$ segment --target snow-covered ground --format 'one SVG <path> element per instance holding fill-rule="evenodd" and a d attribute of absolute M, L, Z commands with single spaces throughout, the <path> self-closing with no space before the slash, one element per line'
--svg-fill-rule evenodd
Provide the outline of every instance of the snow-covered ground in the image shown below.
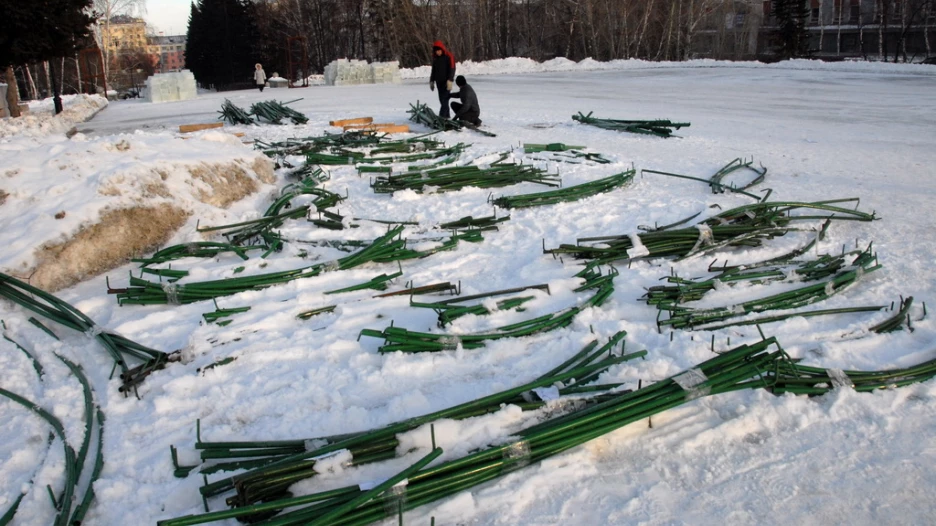
<path fill-rule="evenodd" d="M 590 342 L 627 330 L 626 349 L 648 351 L 646 359 L 613 366 L 600 380 L 634 387 L 671 376 L 713 356 L 710 331 L 657 331 L 657 310 L 639 297 L 672 270 L 685 277 L 705 276 L 711 259 L 750 263 L 788 252 L 812 238 L 805 233 L 775 239 L 758 248 L 681 261 L 651 260 L 621 266 L 610 301 L 579 314 L 571 326 L 549 333 L 489 343 L 484 349 L 418 354 L 378 354 L 379 339 L 357 337 L 361 330 L 395 326 L 435 332 L 435 312 L 408 307 L 409 298 L 374 298 L 374 290 L 325 296 L 324 292 L 397 271 L 397 264 L 373 264 L 218 299 L 219 308 L 251 306 L 228 325 L 204 324 L 201 315 L 216 309 L 210 301 L 181 306 L 118 306 L 106 286 L 123 287 L 135 265 L 121 267 L 57 293 L 103 327 L 159 350 L 183 350 L 187 360 L 150 375 L 139 389 L 139 398 L 119 395 L 110 360 L 94 340 L 44 320 L 63 340 L 57 343 L 29 322 L 31 313 L 0 300 L 6 336 L 33 352 L 46 370 L 40 381 L 27 357 L 7 340 L 0 340 L 0 387 L 30 398 L 62 420 L 74 445 L 84 436 L 81 387 L 53 352 L 82 363 L 105 415 L 104 466 L 85 525 L 143 524 L 202 511 L 199 473 L 175 479 L 168 449 L 174 444 L 184 465 L 195 463 L 195 421 L 200 419 L 202 440 L 279 440 L 333 435 L 369 429 L 462 403 L 530 381 L 564 361 Z M 439 134 L 447 144 L 467 143 L 463 160 L 488 164 L 504 151 L 559 173 L 566 187 L 634 168 L 708 177 L 734 158 L 751 158 L 769 170 L 758 190 L 772 188 L 771 201 L 806 201 L 858 197 L 860 210 L 877 212 L 878 222 L 835 222 L 814 253 L 835 253 L 873 242 L 883 268 L 814 308 L 883 305 L 914 295 L 913 330 L 871 335 L 867 328 L 892 314 L 883 312 L 794 319 L 760 326 L 792 356 L 825 368 L 874 370 L 901 367 L 936 358 L 936 325 L 920 306 L 936 297 L 936 217 L 932 213 L 936 190 L 936 66 L 794 61 L 770 65 L 698 61 L 665 65 L 633 61 L 542 67 L 522 58 L 458 66 L 478 93 L 485 128 L 497 134 L 493 139 L 468 131 Z M 842 390 L 814 398 L 745 391 L 699 399 L 619 431 L 446 500 L 406 512 L 405 524 L 569 524 L 930 524 L 936 511 L 936 383 L 863 394 Z M 8 239 L 51 239 L 73 234 L 72 209 L 91 221 L 104 183 L 96 174 L 112 173 L 121 159 L 105 146 L 126 142 L 132 151 L 157 152 L 138 161 L 188 162 L 252 154 L 251 147 L 206 131 L 186 141 L 176 134 L 178 125 L 214 121 L 225 97 L 242 108 L 274 97 L 309 116 L 307 125 L 224 127 L 265 142 L 337 131 L 327 121 L 367 115 L 377 122 L 407 122 L 409 103 L 438 104 L 419 69 L 404 72 L 404 84 L 229 92 L 176 103 L 114 102 L 79 128 L 79 135 L 20 133 L 0 138 L 0 226 Z M 584 237 L 637 233 L 639 225 L 668 224 L 702 211 L 702 217 L 752 201 L 743 195 L 714 195 L 704 183 L 646 173 L 625 188 L 574 203 L 498 212 L 512 217 L 478 242 L 402 264 L 403 274 L 389 288 L 459 281 L 465 295 L 548 282 L 551 295 L 538 295 L 525 311 L 460 318 L 448 331 L 472 334 L 562 309 L 588 296 L 574 292 L 579 263 L 542 254 L 543 250 Z M 442 235 L 433 225 L 495 213 L 488 198 L 543 190 L 535 185 L 435 194 L 376 194 L 351 167 L 334 167 L 325 188 L 349 197 L 337 210 L 358 228 L 330 232 L 296 220 L 281 230 L 291 243 L 270 258 L 186 260 L 172 267 L 190 269 L 189 282 L 228 277 L 242 265 L 243 275 L 299 267 L 337 257 L 307 242 L 328 239 L 375 239 L 388 227 L 361 218 L 418 222 L 404 234 L 414 241 Z M 63 454 L 59 442 L 48 443 L 49 425 L 10 401 L 0 400 L 0 513 L 25 491 L 13 524 L 49 524 L 54 515 L 45 486 L 61 489 Z M 509 408 L 488 417 L 436 426 L 436 439 L 449 459 L 516 431 L 522 418 Z M 193 215 L 168 244 L 202 240 L 195 225 L 231 223 L 257 217 L 267 208 L 274 185 L 224 210 L 191 205 Z M 669 139 L 607 131 L 573 122 L 570 115 L 593 111 L 596 118 L 663 119 L 692 123 Z M 297 494 L 388 477 L 426 453 L 424 449 L 397 461 L 347 469 L 300 484 Z M 518 149 L 522 143 L 583 144 L 613 164 L 559 164 L 533 160 Z M 715 351 L 761 339 L 755 327 L 716 330 Z M 762 286 L 716 291 L 704 301 L 715 306 L 765 294 Z M 28 243 L 3 253 L 4 272 L 30 258 Z M 333 304 L 336 311 L 299 321 L 296 313 Z M 25 203 L 30 206 L 29 222 L 4 212 Z M 13 183 L 24 170 L 34 178 L 28 186 Z M 69 200 L 49 197 L 53 188 L 66 189 Z M 202 368 L 231 356 L 237 360 L 202 372 Z M 59 162 L 64 151 L 81 159 L 73 164 Z M 225 509 L 223 498 L 209 500 L 211 510 Z M 65 210 L 68 221 L 42 220 Z"/>

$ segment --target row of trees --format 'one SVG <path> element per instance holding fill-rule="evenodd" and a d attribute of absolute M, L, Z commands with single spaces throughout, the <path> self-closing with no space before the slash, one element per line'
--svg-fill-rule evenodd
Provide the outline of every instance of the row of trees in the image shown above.
<path fill-rule="evenodd" d="M 590 57 L 601 60 L 635 57 L 656 60 L 681 60 L 688 56 L 692 37 L 709 12 L 727 0 L 284 0 L 201 0 L 191 8 L 187 60 L 199 80 L 218 77 L 214 68 L 226 68 L 229 82 L 250 72 L 247 63 L 258 60 L 284 73 L 287 69 L 287 38 L 304 35 L 307 39 L 305 50 L 311 70 L 321 71 L 328 62 L 341 57 L 365 59 L 371 61 L 399 60 L 404 68 L 429 63 L 432 41 L 443 39 L 461 60 L 486 60 L 519 55 L 541 60 L 562 56 L 575 60 Z M 216 40 L 221 33 L 238 34 L 251 45 L 250 58 L 237 64 L 243 42 L 237 41 L 223 49 Z M 201 42 L 214 44 L 211 51 L 198 49 Z M 294 62 L 301 55 L 298 50 L 292 49 Z"/>
<path fill-rule="evenodd" d="M 185 61 L 201 84 L 221 88 L 249 86 L 255 62 L 263 63 L 267 72 L 293 73 L 294 80 L 313 71 L 320 71 L 332 60 L 343 57 L 379 61 L 398 60 L 404 68 L 430 63 L 431 42 L 438 39 L 445 41 L 460 60 L 487 60 L 519 55 L 543 61 L 555 57 L 609 59 L 685 60 L 698 52 L 717 58 L 748 58 L 765 48 L 759 41 L 765 20 L 776 29 L 770 49 L 780 58 L 806 56 L 811 47 L 809 24 L 816 24 L 816 4 L 820 20 L 827 3 L 837 12 L 839 28 L 846 8 L 865 12 L 870 5 L 878 23 L 880 56 L 906 57 L 906 45 L 916 27 L 930 22 L 936 12 L 936 0 L 596 0 L 198 0 L 192 4 Z M 144 0 L 0 0 L 0 68 L 11 74 L 10 66 L 19 64 L 26 77 L 31 70 L 21 65 L 42 63 L 35 76 L 45 76 L 47 86 L 61 85 L 65 59 L 75 63 L 69 70 L 81 76 L 76 48 L 91 46 L 90 34 L 103 54 L 104 78 L 114 78 L 109 69 L 120 66 L 111 54 L 109 22 L 118 15 L 142 11 Z M 895 42 L 890 41 L 883 32 L 889 23 L 901 30 Z M 929 36 L 924 25 L 923 36 L 929 54 Z M 824 33 L 820 30 L 818 45 L 822 46 Z"/>
<path fill-rule="evenodd" d="M 810 51 L 810 24 L 815 25 L 815 0 L 548 0 L 200 0 L 193 5 L 188 37 L 188 60 L 200 82 L 218 85 L 248 82 L 253 62 L 262 62 L 267 71 L 286 72 L 290 65 L 304 73 L 322 70 L 328 62 L 341 57 L 378 61 L 399 60 L 404 68 L 430 63 L 431 43 L 440 38 L 453 50 L 459 60 L 485 60 L 516 56 L 544 60 L 560 56 L 575 60 L 591 57 L 597 60 L 636 58 L 651 60 L 684 60 L 702 49 L 706 56 L 721 58 L 750 58 L 754 53 L 768 51 L 778 58 L 807 56 Z M 932 11 L 935 0 L 819 0 L 819 4 L 833 3 L 841 13 L 843 6 L 875 2 L 884 11 L 906 13 L 904 28 L 925 22 L 919 15 Z M 289 38 L 304 36 L 304 49 L 289 48 Z M 768 45 L 764 45 L 764 23 L 774 28 Z M 301 50 L 309 57 L 307 67 L 300 67 Z M 291 51 L 292 64 L 287 63 Z"/>
<path fill-rule="evenodd" d="M 576 60 L 591 57 L 601 61 L 618 58 L 640 58 L 652 60 L 682 60 L 689 57 L 693 36 L 712 20 L 712 12 L 734 4 L 734 0 L 200 0 L 192 6 L 188 33 L 187 64 L 201 83 L 218 86 L 235 85 L 249 80 L 253 63 L 262 61 L 267 71 L 318 71 L 335 58 L 354 58 L 376 61 L 398 60 L 404 68 L 430 63 L 431 43 L 440 38 L 455 52 L 459 60 L 484 60 L 516 56 L 543 60 L 561 56 Z M 304 49 L 288 48 L 289 38 L 304 36 Z M 304 55 L 309 63 L 301 64 Z"/>

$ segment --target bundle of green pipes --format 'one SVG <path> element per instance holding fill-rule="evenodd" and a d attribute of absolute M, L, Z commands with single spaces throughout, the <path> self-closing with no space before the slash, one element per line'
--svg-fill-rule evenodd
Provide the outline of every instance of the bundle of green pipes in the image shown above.
<path fill-rule="evenodd" d="M 524 154 L 524 159 L 543 161 L 549 161 L 574 164 L 581 164 L 584 162 L 592 162 L 598 164 L 609 164 L 612 162 L 599 153 L 585 152 L 581 151 L 585 146 L 571 146 L 557 142 L 548 144 L 531 144 L 527 143 L 522 146 Z M 532 153 L 545 153 L 549 155 L 535 157 L 530 155 Z"/>
<path fill-rule="evenodd" d="M 103 438 L 104 416 L 100 408 L 94 401 L 94 395 L 89 382 L 81 367 L 63 356 L 56 354 L 57 358 L 68 367 L 81 384 L 83 394 L 85 431 L 83 440 L 77 454 L 68 441 L 60 420 L 37 404 L 13 392 L 0 388 L 1 395 L 25 407 L 47 422 L 62 442 L 65 453 L 65 483 L 62 491 L 56 498 L 49 486 L 54 506 L 58 511 L 53 524 L 57 526 L 80 524 L 94 498 L 93 485 L 98 478 L 103 468 Z M 97 448 L 90 477 L 86 477 L 86 487 L 78 505 L 72 510 L 73 503 L 78 500 L 79 486 L 91 446 L 92 432 L 95 428 L 98 436 Z M 4 335 L 4 339 L 10 342 L 25 354 L 32 362 L 40 381 L 42 381 L 43 368 L 35 356 L 15 341 Z M 15 500 L 11 506 L 0 518 L 0 524 L 5 525 L 10 523 L 26 493 L 22 492 Z M 33 488 L 39 486 L 30 484 Z"/>
<path fill-rule="evenodd" d="M 244 260 L 248 260 L 247 251 L 262 247 L 243 247 L 225 243 L 206 241 L 174 245 L 160 250 L 147 258 L 132 258 L 131 262 L 140 263 L 144 266 L 169 262 L 189 257 L 204 258 L 213 258 L 225 253 L 231 252 Z"/>
<path fill-rule="evenodd" d="M 300 155 L 310 152 L 320 151 L 334 147 L 346 148 L 353 147 L 364 147 L 376 145 L 382 141 L 382 137 L 372 134 L 368 134 L 358 131 L 348 131 L 340 134 L 334 134 L 326 133 L 322 136 L 298 138 L 292 138 L 281 141 L 269 143 L 259 140 L 255 141 L 255 148 L 262 150 L 264 154 L 270 157 L 275 157 L 285 155 Z"/>
<path fill-rule="evenodd" d="M 231 308 L 223 308 L 219 307 L 216 300 L 212 300 L 215 307 L 215 311 L 202 314 L 204 320 L 208 323 L 213 323 L 217 322 L 218 324 L 223 326 L 230 322 L 230 320 L 226 320 L 219 322 L 222 318 L 227 318 L 236 314 L 247 312 L 252 308 L 248 306 Z"/>
<path fill-rule="evenodd" d="M 0 272 L 0 295 L 21 306 L 60 324 L 93 337 L 104 347 L 114 361 L 114 367 L 120 369 L 122 384 L 119 390 L 125 393 L 135 389 L 150 373 L 165 366 L 165 364 L 178 358 L 177 353 L 169 354 L 143 346 L 120 335 L 106 331 L 79 310 L 55 296 L 5 274 Z M 129 362 L 141 362 L 132 368 Z M 50 335 L 54 334 L 43 327 Z"/>
<path fill-rule="evenodd" d="M 799 308 L 825 299 L 843 290 L 856 282 L 865 274 L 881 268 L 870 246 L 864 252 L 848 254 L 855 257 L 847 267 L 839 267 L 845 261 L 834 261 L 825 269 L 819 269 L 818 275 L 826 275 L 828 279 L 789 291 L 724 307 L 699 309 L 680 306 L 676 302 L 662 301 L 656 305 L 661 311 L 669 311 L 669 319 L 657 321 L 660 326 L 668 325 L 677 328 L 704 328 L 709 324 L 753 313 L 774 310 L 787 310 Z M 883 307 L 874 307 L 860 308 L 864 310 L 879 310 Z M 717 326 L 723 328 L 732 324 Z M 826 272 L 834 272 L 831 276 Z M 791 317 L 802 313 L 794 313 Z"/>
<path fill-rule="evenodd" d="M 235 125 L 240 124 L 254 124 L 261 118 L 273 124 L 280 124 L 283 118 L 288 118 L 295 124 L 304 124 L 309 121 L 306 116 L 286 106 L 301 99 L 283 103 L 273 100 L 254 103 L 248 112 L 236 106 L 226 98 L 221 109 L 219 119 Z M 252 116 L 256 116 L 256 122 Z"/>
<path fill-rule="evenodd" d="M 199 424 L 195 449 L 200 450 L 203 463 L 200 470 L 203 474 L 240 469 L 251 471 L 208 483 L 200 489 L 203 497 L 212 497 L 235 489 L 236 495 L 227 499 L 228 505 L 241 507 L 283 496 L 291 484 L 316 475 L 314 464 L 325 455 L 349 449 L 355 465 L 394 458 L 399 441 L 397 436 L 442 419 L 462 420 L 494 413 L 502 409 L 505 404 L 516 405 L 526 412 L 548 407 L 552 411 L 543 418 L 554 418 L 570 411 L 576 411 L 614 395 L 629 391 L 619 390 L 621 384 L 583 386 L 593 380 L 610 366 L 646 356 L 646 351 L 624 354 L 623 345 L 616 356 L 613 349 L 627 336 L 622 330 L 598 349 L 598 340 L 593 340 L 574 356 L 549 372 L 532 381 L 508 390 L 429 414 L 412 418 L 373 430 L 341 435 L 308 439 L 252 442 L 207 442 L 202 440 Z M 245 515 L 253 511 L 241 509 L 232 511 Z"/>
<path fill-rule="evenodd" d="M 723 285 L 730 285 L 741 282 L 752 284 L 762 284 L 774 281 L 793 280 L 800 282 L 808 282 L 828 278 L 847 265 L 846 259 L 854 260 L 863 256 L 866 251 L 854 251 L 835 256 L 831 255 L 823 255 L 813 260 L 795 262 L 792 269 L 772 264 L 754 264 L 741 267 L 731 267 L 708 279 L 688 279 L 673 275 L 667 276 L 664 280 L 674 285 L 664 285 L 649 287 L 644 297 L 649 305 L 658 305 L 662 309 L 667 309 L 678 304 L 700 300 L 706 293 Z"/>
<path fill-rule="evenodd" d="M 460 130 L 462 126 L 460 122 L 450 119 L 444 118 L 439 116 L 430 108 L 426 104 L 422 104 L 418 101 L 414 104 L 410 104 L 410 110 L 407 111 L 410 115 L 410 120 L 436 130 L 444 131 L 451 130 Z"/>
<path fill-rule="evenodd" d="M 887 333 L 902 329 L 905 323 L 908 328 L 910 325 L 909 311 L 913 303 L 913 296 L 905 298 L 901 298 L 898 310 L 895 315 L 872 327 L 869 330 L 876 333 Z M 923 302 L 923 315 L 926 316 L 926 306 Z M 891 307 L 893 311 L 893 303 Z"/>
<path fill-rule="evenodd" d="M 322 210 L 334 207 L 346 199 L 335 193 L 317 187 L 317 181 L 313 179 L 304 179 L 296 183 L 292 183 L 287 185 L 281 189 L 280 196 L 268 208 L 264 213 L 264 217 L 272 217 L 280 215 L 283 209 L 290 208 L 292 199 L 302 195 L 311 195 L 315 196 L 311 203 L 307 208 L 313 207 L 317 210 Z"/>
<path fill-rule="evenodd" d="M 520 208 L 547 205 L 563 202 L 575 201 L 610 191 L 628 184 L 633 180 L 636 170 L 632 169 L 611 176 L 586 183 L 561 189 L 543 192 L 510 196 L 502 196 L 491 201 L 494 205 L 503 208 Z"/>
<path fill-rule="evenodd" d="M 186 304 L 225 296 L 251 290 L 258 290 L 297 279 L 313 277 L 332 270 L 345 270 L 371 262 L 384 263 L 409 259 L 422 258 L 442 250 L 447 250 L 455 247 L 458 241 L 476 242 L 481 240 L 480 231 L 471 231 L 451 236 L 438 247 L 422 251 L 406 248 L 406 240 L 400 237 L 404 227 L 399 226 L 389 230 L 386 234 L 375 240 L 368 246 L 349 256 L 332 261 L 292 270 L 248 276 L 201 282 L 178 284 L 174 282 L 164 283 L 153 283 L 140 277 L 130 276 L 130 287 L 122 289 L 111 289 L 117 296 L 119 304 Z"/>
<path fill-rule="evenodd" d="M 501 164 L 484 168 L 473 164 L 471 165 L 439 168 L 417 172 L 407 172 L 394 175 L 390 174 L 378 176 L 371 185 L 376 193 L 391 193 L 402 190 L 410 189 L 420 193 L 429 189 L 436 192 L 454 191 L 470 186 L 482 188 L 502 187 L 526 182 L 530 182 L 547 186 L 559 186 L 559 178 L 531 165 Z"/>
<path fill-rule="evenodd" d="M 656 120 L 626 120 L 602 119 L 591 117 L 593 112 L 590 112 L 586 115 L 580 112 L 576 115 L 572 115 L 572 119 L 582 123 L 599 127 L 605 129 L 642 134 L 648 134 L 666 138 L 672 136 L 673 129 L 677 129 L 690 126 L 690 123 L 679 123 L 664 119 Z"/>
<path fill-rule="evenodd" d="M 592 153 L 580 151 L 587 147 L 581 146 L 566 145 L 562 143 L 535 144 L 531 143 L 526 143 L 522 145 L 523 152 L 527 154 L 532 153 L 546 152 L 552 154 L 551 158 L 545 160 L 574 163 L 580 162 L 581 160 L 594 162 L 600 164 L 609 164 L 611 161 L 605 158 L 599 153 Z M 561 152 L 570 152 L 567 155 Z"/>
<path fill-rule="evenodd" d="M 513 441 L 472 452 L 464 457 L 425 467 L 440 454 L 433 441 L 434 453 L 373 489 L 348 486 L 299 497 L 285 496 L 285 487 L 277 489 L 282 498 L 235 509 L 160 521 L 159 526 L 186 526 L 235 517 L 246 517 L 262 512 L 267 516 L 256 516 L 262 525 L 361 525 L 383 520 L 388 513 L 395 514 L 450 496 L 573 448 L 625 426 L 702 397 L 753 388 L 763 388 L 776 392 L 800 392 L 806 394 L 824 394 L 831 389 L 852 386 L 861 391 L 902 386 L 931 379 L 936 373 L 936 359 L 907 369 L 876 372 L 840 371 L 798 366 L 779 346 L 773 337 L 729 350 L 687 371 L 634 391 L 609 394 L 601 401 L 534 425 L 512 434 Z M 404 494 L 386 491 L 405 479 Z M 273 475 L 276 469 L 271 465 L 257 471 Z M 332 452 L 339 450 L 339 442 L 322 448 Z M 319 451 L 303 454 L 308 458 Z"/>
<path fill-rule="evenodd" d="M 444 143 L 441 141 L 425 138 L 428 136 L 435 135 L 435 132 L 408 139 L 389 141 L 381 141 L 378 146 L 370 150 L 370 155 L 392 153 L 396 154 L 405 153 L 415 153 L 443 149 Z"/>
<path fill-rule="evenodd" d="M 198 232 L 224 231 L 222 235 L 229 239 L 232 245 L 241 246 L 254 240 L 261 240 L 262 244 L 270 251 L 280 249 L 282 241 L 272 231 L 283 225 L 286 220 L 304 217 L 313 209 L 323 211 L 336 205 L 346 198 L 316 186 L 317 182 L 312 179 L 305 179 L 282 188 L 281 196 L 272 203 L 260 218 L 232 224 L 208 227 L 197 227 Z M 297 207 L 284 213 L 283 210 L 290 207 L 293 199 L 302 195 L 312 195 L 316 196 L 310 204 Z M 335 227 L 332 223 L 323 223 L 318 226 Z M 342 225 L 339 218 L 338 227 Z"/>
<path fill-rule="evenodd" d="M 936 360 L 930 360 L 910 367 L 875 371 L 863 371 L 817 368 L 789 362 L 781 362 L 774 381 L 769 390 L 775 394 L 789 393 L 812 396 L 823 395 L 836 388 L 851 388 L 858 392 L 868 392 L 881 389 L 892 389 L 926 381 L 936 376 Z"/>
<path fill-rule="evenodd" d="M 707 179 L 672 173 L 646 169 L 641 170 L 642 173 L 652 173 L 687 179 L 699 181 L 708 183 L 714 194 L 723 193 L 727 190 L 733 192 L 739 193 L 760 200 L 762 197 L 746 192 L 746 190 L 762 182 L 765 178 L 767 170 L 762 164 L 760 170 L 752 166 L 753 159 L 746 161 L 740 158 L 736 158 L 717 171 L 711 178 Z M 751 170 L 756 176 L 746 184 L 741 186 L 727 185 L 723 183 L 725 177 L 734 172 L 743 169 Z"/>
<path fill-rule="evenodd" d="M 760 202 L 735 208 L 715 215 L 690 228 L 672 229 L 686 220 L 638 234 L 579 238 L 575 245 L 563 244 L 556 248 L 543 251 L 553 255 L 569 254 L 577 258 L 590 260 L 585 269 L 619 260 L 655 257 L 675 257 L 681 259 L 731 246 L 759 247 L 763 241 L 798 229 L 788 226 L 793 220 L 846 220 L 869 221 L 876 219 L 876 215 L 835 206 L 831 203 L 851 201 L 856 199 L 842 199 L 807 203 L 803 202 Z M 830 215 L 790 215 L 795 210 L 822 210 Z"/>
<path fill-rule="evenodd" d="M 226 98 L 222 104 L 222 109 L 218 112 L 222 115 L 218 118 L 233 125 L 243 124 L 241 125 L 251 124 L 255 124 L 249 113 L 236 106 L 227 99 Z"/>
<path fill-rule="evenodd" d="M 490 309 L 483 304 L 467 305 L 454 305 L 458 303 L 462 303 L 467 301 L 533 290 L 542 290 L 549 294 L 549 285 L 541 284 L 496 291 L 467 296 L 463 296 L 432 303 L 425 303 L 410 301 L 410 306 L 420 308 L 432 308 L 438 315 L 438 327 L 444 327 L 456 319 L 469 314 L 481 316 L 490 314 Z M 523 312 L 522 305 L 528 301 L 532 300 L 535 296 L 523 296 L 510 298 L 497 302 L 496 310 L 501 311 L 513 309 Z"/>
<path fill-rule="evenodd" d="M 425 148 L 420 152 L 411 153 L 404 155 L 385 155 L 379 156 L 375 154 L 379 148 L 371 150 L 368 157 L 363 161 L 369 163 L 387 164 L 392 163 L 410 163 L 423 160 L 445 158 L 442 162 L 448 162 L 447 160 L 456 158 L 468 145 L 462 143 L 458 143 L 451 147 L 445 148 L 437 146 Z"/>
<path fill-rule="evenodd" d="M 306 181 L 310 184 L 323 183 L 330 179 L 330 174 L 326 172 L 319 166 L 308 164 L 304 164 L 301 166 L 294 169 L 287 173 L 287 179 L 296 179 L 302 181 Z"/>
<path fill-rule="evenodd" d="M 436 159 L 440 157 L 452 158 L 461 153 L 465 147 L 462 142 L 448 148 L 441 148 L 433 147 L 421 152 L 402 155 L 385 155 L 373 156 L 373 150 L 369 153 L 339 148 L 330 148 L 331 153 L 325 153 L 321 151 L 305 153 L 306 163 L 322 165 L 345 165 L 368 164 L 406 163 L 429 159 Z"/>
<path fill-rule="evenodd" d="M 460 130 L 465 126 L 483 135 L 490 137 L 496 137 L 496 134 L 485 131 L 462 121 L 441 117 L 436 114 L 433 110 L 426 105 L 417 101 L 416 104 L 410 104 L 411 109 L 406 112 L 410 114 L 410 120 L 417 123 L 422 124 L 432 129 L 440 131 Z"/>
<path fill-rule="evenodd" d="M 595 290 L 594 294 L 580 305 L 521 322 L 496 328 L 494 332 L 477 334 L 443 334 L 416 332 L 392 326 L 387 327 L 381 331 L 370 329 L 363 329 L 359 335 L 384 339 L 384 344 L 377 349 L 382 353 L 399 351 L 409 353 L 454 350 L 460 346 L 465 349 L 475 349 L 484 347 L 486 341 L 508 338 L 520 337 L 553 330 L 569 325 L 577 314 L 586 308 L 600 306 L 608 299 L 613 291 L 613 280 L 617 273 L 613 270 L 604 276 L 594 270 L 584 276 L 585 283 L 573 291 Z"/>
<path fill-rule="evenodd" d="M 255 103 L 251 106 L 250 112 L 259 119 L 263 119 L 273 124 L 280 124 L 283 118 L 288 118 L 294 124 L 304 124 L 308 122 L 308 118 L 303 114 L 294 110 L 286 105 L 303 99 L 298 99 L 285 103 L 281 103 L 275 100 L 266 101 Z"/>
<path fill-rule="evenodd" d="M 495 215 L 478 218 L 471 216 L 467 216 L 454 221 L 443 223 L 439 225 L 439 229 L 461 231 L 465 230 L 469 231 L 476 230 L 482 231 L 497 230 L 497 225 L 510 219 L 509 215 L 498 218 Z"/>
<path fill-rule="evenodd" d="M 549 152 L 563 152 L 571 150 L 581 150 L 587 147 L 583 146 L 567 145 L 563 143 L 548 143 L 544 144 L 524 143 L 522 146 L 524 153 Z"/>

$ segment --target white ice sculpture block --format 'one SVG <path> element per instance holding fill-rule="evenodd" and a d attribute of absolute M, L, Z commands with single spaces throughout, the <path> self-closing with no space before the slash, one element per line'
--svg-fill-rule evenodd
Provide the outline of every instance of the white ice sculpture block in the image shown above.
<path fill-rule="evenodd" d="M 325 67 L 324 76 L 325 85 L 344 85 L 382 83 L 400 83 L 399 62 L 378 62 L 370 64 L 363 60 L 338 59 L 330 63 Z"/>
<path fill-rule="evenodd" d="M 163 73 L 154 75 L 146 79 L 145 100 L 155 103 L 164 102 L 193 99 L 197 97 L 197 90 L 194 76 L 188 69 L 177 72 Z"/>

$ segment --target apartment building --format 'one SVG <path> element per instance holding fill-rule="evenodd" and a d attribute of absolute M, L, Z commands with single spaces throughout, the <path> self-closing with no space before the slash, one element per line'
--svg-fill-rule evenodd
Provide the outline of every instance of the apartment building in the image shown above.
<path fill-rule="evenodd" d="M 161 73 L 165 72 L 178 71 L 185 68 L 185 59 L 186 35 L 175 35 L 169 36 L 159 35 L 149 37 L 149 46 L 158 58 L 156 66 L 156 71 Z"/>

